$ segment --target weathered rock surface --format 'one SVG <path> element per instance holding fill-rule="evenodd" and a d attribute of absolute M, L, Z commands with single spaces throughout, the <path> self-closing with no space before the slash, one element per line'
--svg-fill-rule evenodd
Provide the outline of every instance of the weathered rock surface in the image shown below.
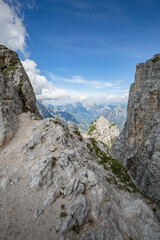
<path fill-rule="evenodd" d="M 129 95 L 128 108 L 128 112 L 127 121 L 123 130 L 113 145 L 111 149 L 112 154 L 128 168 L 136 183 L 143 192 L 160 204 L 160 54 L 157 54 L 151 59 L 143 63 L 138 64 L 136 68 L 135 78 L 135 82 L 131 86 Z"/>
<path fill-rule="evenodd" d="M 0 231 L 2 239 L 23 239 L 27 240 L 32 239 L 39 240 L 43 239 L 63 240 L 72 239 L 87 240 L 91 239 L 102 240 L 110 239 L 137 240 L 141 239 L 156 240 L 160 238 L 160 232 L 158 218 L 158 210 L 157 206 L 146 199 L 141 195 L 132 182 L 125 168 L 108 154 L 107 147 L 103 144 L 92 139 L 83 139 L 79 133 L 76 124 L 70 124 L 67 125 L 55 119 L 48 119 L 37 121 L 28 114 L 23 114 L 19 116 L 19 126 L 15 135 L 0 153 L 0 202 L 1 206 L 0 211 L 0 215 L 5 217 L 0 218 Z"/>
<path fill-rule="evenodd" d="M 10 108 L 10 113 L 5 112 L 5 118 L 9 117 L 8 129 L 12 129 L 13 120 L 10 114 L 14 115 L 17 126 L 17 130 L 15 134 L 0 150 L 0 217 L 0 239 L 11 240 L 19 239 L 30 240 L 32 239 L 37 240 L 104 240 L 108 239 L 113 240 L 141 240 L 155 240 L 160 239 L 159 219 L 160 217 L 159 209 L 156 204 L 145 198 L 135 186 L 128 174 L 127 169 L 116 160 L 112 158 L 108 152 L 106 145 L 93 139 L 83 139 L 78 130 L 77 125 L 72 123 L 65 124 L 56 119 L 45 119 L 38 121 L 35 119 L 36 109 L 30 109 L 30 105 L 26 105 L 27 100 L 22 103 L 17 91 L 5 76 L 3 71 L 1 90 L 4 86 L 5 92 L 2 100 L 9 98 L 12 104 L 21 108 L 15 110 L 14 107 Z M 3 131 L 4 118 L 0 118 L 0 124 Z M 24 89 L 24 99 L 28 99 Z M 27 114 L 22 110 L 27 106 Z M 17 93 L 17 98 L 14 94 L 9 95 L 14 91 Z M 9 87 L 6 83 L 11 85 L 11 91 Z"/>
<path fill-rule="evenodd" d="M 110 148 L 116 138 L 119 134 L 120 133 L 116 124 L 112 123 L 111 123 L 104 117 L 102 116 L 100 117 L 91 123 L 85 134 L 83 134 L 83 137 L 86 138 L 93 138 L 104 143 Z"/>
<path fill-rule="evenodd" d="M 35 96 L 29 79 L 19 59 L 17 54 L 4 46 L 0 45 L 0 146 L 15 133 L 18 124 L 17 119 L 17 115 L 21 113 L 29 111 L 33 113 L 37 118 L 41 118 L 36 106 Z"/>

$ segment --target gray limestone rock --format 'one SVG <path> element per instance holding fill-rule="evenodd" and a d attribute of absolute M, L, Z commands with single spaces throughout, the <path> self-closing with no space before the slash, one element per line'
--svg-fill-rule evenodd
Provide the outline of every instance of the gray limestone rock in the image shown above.
<path fill-rule="evenodd" d="M 105 240 L 109 239 L 113 240 L 118 239 L 127 240 L 132 239 L 136 240 L 143 239 L 150 239 L 155 240 L 160 237 L 158 218 L 158 207 L 154 206 L 138 192 L 127 173 L 127 169 L 121 165 L 108 154 L 108 150 L 102 143 L 87 139 L 80 140 L 79 136 L 75 130 L 74 125 L 64 125 L 60 122 L 54 119 L 48 120 L 36 121 L 32 133 L 24 146 L 27 166 L 31 182 L 36 184 L 30 184 L 30 187 L 38 186 L 40 193 L 44 187 L 49 194 L 45 194 L 45 199 L 41 202 L 45 206 L 43 216 L 47 211 L 48 208 L 53 209 L 60 208 L 58 216 L 53 214 L 53 218 L 56 219 L 56 223 L 55 228 L 60 237 L 65 240 L 69 238 L 82 240 L 93 239 Z M 51 165 L 51 160 L 54 156 L 56 160 L 55 164 Z M 31 151 L 30 146 L 35 146 Z M 35 158 L 28 157 L 32 154 Z M 90 150 L 92 146 L 93 150 Z"/>
<path fill-rule="evenodd" d="M 124 164 L 128 168 L 138 187 L 147 195 L 160 204 L 160 54 L 156 54 L 153 58 L 149 60 L 144 63 L 138 64 L 136 68 L 135 78 L 135 82 L 131 85 L 130 90 L 128 104 L 128 110 L 127 121 L 124 128 L 112 147 L 111 150 L 112 155 Z"/>
<path fill-rule="evenodd" d="M 13 136 L 16 131 L 18 124 L 17 115 L 29 111 L 34 114 L 37 119 L 42 118 L 36 106 L 36 101 L 34 92 L 29 79 L 16 53 L 2 45 L 0 45 L 0 146 L 6 141 Z"/>
<path fill-rule="evenodd" d="M 83 135 L 84 138 L 95 138 L 95 139 L 104 143 L 110 148 L 113 143 L 117 137 L 118 137 L 120 132 L 119 131 L 117 125 L 113 123 L 111 123 L 104 117 L 102 116 L 92 122 L 87 130 Z"/>

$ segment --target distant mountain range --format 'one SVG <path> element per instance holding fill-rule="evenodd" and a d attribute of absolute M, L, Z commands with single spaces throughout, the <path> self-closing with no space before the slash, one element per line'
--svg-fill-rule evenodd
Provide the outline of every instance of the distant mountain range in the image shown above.
<path fill-rule="evenodd" d="M 74 116 L 67 112 L 63 111 L 61 111 L 57 109 L 54 110 L 54 107 L 50 106 L 45 106 L 47 105 L 43 102 L 39 100 L 36 100 L 36 103 L 38 108 L 40 112 L 44 118 L 56 118 L 56 117 L 60 119 L 64 122 L 69 122 L 69 121 L 73 122 L 77 124 L 79 124 L 79 123 L 75 118 Z"/>
<path fill-rule="evenodd" d="M 97 104 L 95 103 L 83 103 L 77 102 L 72 104 L 68 104 L 59 106 L 54 106 L 50 104 L 46 105 L 42 102 L 37 100 L 37 105 L 40 111 L 44 118 L 49 117 L 57 117 L 66 122 L 72 121 L 78 124 L 80 130 L 83 132 L 87 130 L 91 122 L 100 117 L 100 116 L 104 116 L 109 122 L 111 122 L 115 123 L 118 127 L 120 131 L 121 131 L 126 120 L 127 116 L 127 106 L 122 104 L 118 105 Z"/>

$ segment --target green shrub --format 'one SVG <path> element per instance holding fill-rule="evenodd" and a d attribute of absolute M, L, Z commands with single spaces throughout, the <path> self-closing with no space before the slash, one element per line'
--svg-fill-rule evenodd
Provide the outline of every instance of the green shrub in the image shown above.
<path fill-rule="evenodd" d="M 61 212 L 60 215 L 61 219 L 63 216 L 63 218 L 67 216 L 68 214 L 65 212 Z"/>
<path fill-rule="evenodd" d="M 153 61 L 151 62 L 155 63 L 160 60 L 159 57 L 157 57 L 151 60 Z"/>
<path fill-rule="evenodd" d="M 33 150 L 34 149 L 34 145 L 29 148 L 31 150 Z"/>
<path fill-rule="evenodd" d="M 73 225 L 71 229 L 72 231 L 78 234 L 79 233 L 79 229 L 77 225 Z"/>

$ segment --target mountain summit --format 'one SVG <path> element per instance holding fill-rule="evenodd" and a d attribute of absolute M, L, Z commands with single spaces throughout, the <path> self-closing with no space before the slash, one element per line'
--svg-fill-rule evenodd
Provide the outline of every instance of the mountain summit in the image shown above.
<path fill-rule="evenodd" d="M 119 134 L 119 132 L 118 128 L 115 123 L 111 123 L 104 117 L 102 116 L 100 117 L 91 123 L 85 134 L 83 134 L 83 137 L 86 138 L 95 138 L 95 139 L 104 143 L 110 148 L 113 143 L 115 139 Z"/>

